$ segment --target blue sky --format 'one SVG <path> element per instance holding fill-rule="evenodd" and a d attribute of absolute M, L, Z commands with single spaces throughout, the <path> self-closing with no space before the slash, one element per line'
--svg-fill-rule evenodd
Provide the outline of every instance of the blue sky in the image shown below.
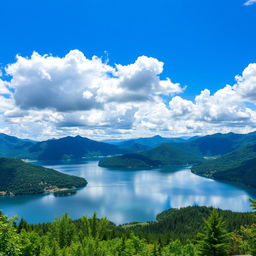
<path fill-rule="evenodd" d="M 109 59 L 109 65 L 113 67 L 115 63 L 127 65 L 135 62 L 138 57 L 143 55 L 155 58 L 160 61 L 164 62 L 164 70 L 159 75 L 162 80 L 169 76 L 174 83 L 180 83 L 182 88 L 187 84 L 187 88 L 182 94 L 182 98 L 194 102 L 196 97 L 203 90 L 207 88 L 213 93 L 224 87 L 228 84 L 232 85 L 236 84 L 235 75 L 241 74 L 248 65 L 256 62 L 256 4 L 251 0 L 245 6 L 245 0 L 233 0 L 197 1 L 185 0 L 131 1 L 65 0 L 60 1 L 40 0 L 9 0 L 1 3 L 2 12 L 0 17 L 1 29 L 0 64 L 3 70 L 9 63 L 17 62 L 15 58 L 17 54 L 30 57 L 33 51 L 43 54 L 51 54 L 55 56 L 64 57 L 70 50 L 78 49 L 89 59 L 94 55 Z M 7 124 L 2 124 L 2 129 L 6 128 Z M 2 79 L 7 81 L 11 76 Z M 100 137 L 104 135 L 94 135 Z M 13 129 L 11 132 L 16 133 Z"/>
<path fill-rule="evenodd" d="M 96 55 L 101 56 L 107 51 L 111 62 L 126 64 L 134 61 L 139 55 L 154 56 L 165 63 L 165 74 L 172 77 L 180 83 L 190 85 L 186 93 L 193 95 L 206 87 L 212 90 L 218 89 L 226 83 L 232 83 L 234 75 L 239 74 L 250 63 L 255 61 L 256 49 L 256 6 L 244 6 L 244 0 L 227 0 L 203 1 L 179 0 L 138 1 L 132 0 L 128 1 L 70 0 L 55 1 L 49 0 L 27 0 L 23 1 L 17 0 L 11 0 L 1 3 L 2 12 L 0 18 L 2 35 L 0 53 L 0 61 L 3 66 L 13 61 L 17 52 L 23 56 L 29 56 L 35 50 L 42 54 L 50 53 L 62 56 L 72 49 L 78 49 L 84 52 L 86 56 Z"/>

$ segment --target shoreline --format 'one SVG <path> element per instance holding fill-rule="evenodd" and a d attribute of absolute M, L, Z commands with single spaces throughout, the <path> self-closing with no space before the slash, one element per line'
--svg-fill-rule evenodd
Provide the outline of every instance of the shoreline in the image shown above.
<path fill-rule="evenodd" d="M 85 187 L 86 185 L 85 186 L 77 188 L 78 187 L 73 187 L 69 188 L 65 187 L 66 188 L 57 188 L 45 189 L 44 192 L 40 193 L 31 193 L 19 194 L 15 194 L 11 192 L 4 191 L 0 191 L 0 197 L 7 197 L 11 196 L 12 197 L 19 196 L 36 195 L 53 193 L 54 194 L 56 192 L 63 192 L 76 191 L 80 189 L 81 188 Z"/>

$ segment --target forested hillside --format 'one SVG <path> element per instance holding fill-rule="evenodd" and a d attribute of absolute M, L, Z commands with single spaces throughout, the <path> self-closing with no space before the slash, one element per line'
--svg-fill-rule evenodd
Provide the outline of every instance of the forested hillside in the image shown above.
<path fill-rule="evenodd" d="M 150 151 L 148 149 L 156 149 L 156 150 L 164 144 L 169 144 L 172 149 L 178 152 L 181 151 L 190 152 L 191 155 L 204 156 L 217 156 L 229 153 L 249 143 L 256 142 L 256 132 L 252 133 L 246 134 L 236 134 L 232 133 L 224 134 L 216 134 L 200 137 L 195 137 L 188 140 L 185 140 L 181 138 L 165 138 L 160 136 L 156 136 L 147 138 L 142 138 L 134 139 L 113 143 L 113 145 L 84 138 L 80 136 L 72 137 L 67 137 L 39 142 L 35 142 L 21 139 L 3 134 L 0 134 L 0 156 L 5 157 L 12 157 L 45 160 L 58 160 L 79 158 L 89 156 L 101 156 Z M 184 161 L 176 161 L 180 163 Z"/>
<path fill-rule="evenodd" d="M 162 144 L 155 148 L 140 153 L 134 154 L 127 154 L 120 156 L 111 157 L 104 159 L 99 162 L 99 165 L 103 167 L 115 167 L 130 168 L 153 167 L 168 165 L 189 164 L 202 162 L 203 158 L 190 151 L 177 148 L 171 144 Z"/>
<path fill-rule="evenodd" d="M 188 150 L 181 148 L 183 149 L 174 146 L 174 145 L 167 143 L 166 144 L 162 144 L 157 147 L 147 151 L 143 152 L 142 154 L 153 160 L 155 160 L 160 161 L 163 165 L 178 164 L 188 164 L 201 162 L 203 160 L 201 157 L 194 153 Z"/>
<path fill-rule="evenodd" d="M 149 168 L 161 166 L 162 164 L 161 162 L 156 160 L 152 160 L 149 158 L 141 154 L 137 154 L 133 153 L 135 154 L 126 154 L 119 156 L 109 157 L 99 161 L 99 166 L 103 167 L 116 168 L 132 169 L 141 168 Z"/>
<path fill-rule="evenodd" d="M 180 138 L 168 138 L 157 135 L 156 136 L 144 138 L 141 138 L 131 139 L 119 142 L 112 142 L 112 144 L 116 145 L 122 148 L 128 148 L 126 149 L 132 148 L 135 144 L 143 146 L 149 148 L 147 149 L 152 148 L 159 146 L 160 144 L 167 143 L 176 142 L 180 143 L 188 141 L 187 140 Z"/>
<path fill-rule="evenodd" d="M 233 133 L 223 134 L 219 133 L 205 136 L 194 139 L 184 143 L 170 143 L 175 147 L 184 150 L 189 151 L 202 156 L 218 156 L 226 154 L 245 146 L 250 143 L 256 142 L 256 132 L 245 134 L 237 134 Z"/>
<path fill-rule="evenodd" d="M 95 213 L 92 218 L 82 217 L 81 219 L 74 221 L 66 214 L 61 218 L 56 218 L 54 222 L 46 224 L 30 225 L 23 219 L 17 224 L 6 216 L 0 214 L 0 255 L 25 256 L 139 256 L 206 256 L 210 255 L 221 256 L 248 254 L 255 255 L 256 251 L 255 235 L 256 229 L 256 223 L 253 215 L 246 213 L 235 213 L 202 207 L 189 207 L 178 210 L 172 209 L 159 214 L 157 222 L 140 224 L 132 224 L 121 226 L 117 226 L 110 222 L 105 218 L 97 219 Z M 254 208 L 256 207 L 256 202 L 253 202 Z"/>
<path fill-rule="evenodd" d="M 201 175 L 217 179 L 238 182 L 242 183 L 249 186 L 256 187 L 256 143 L 253 143 L 239 149 L 231 153 L 225 155 L 216 159 L 206 161 L 200 165 L 196 165 L 192 167 L 192 172 Z"/>
<path fill-rule="evenodd" d="M 0 188 L 1 194 L 10 194 L 14 195 L 27 194 L 33 194 L 46 192 L 47 190 L 61 188 L 78 188 L 86 185 L 87 181 L 83 178 L 78 177 L 64 174 L 54 170 L 31 164 L 23 162 L 23 161 L 18 159 L 14 159 L 0 158 Z"/>
<path fill-rule="evenodd" d="M 15 137 L 0 133 L 0 157 L 13 157 L 26 158 L 28 150 L 32 145 L 33 147 L 34 142 L 27 140 L 20 139 Z"/>
<path fill-rule="evenodd" d="M 33 159 L 46 160 L 56 160 L 75 159 L 79 159 L 86 156 L 93 156 L 112 155 L 117 154 L 124 153 L 124 151 L 113 145 L 108 144 L 91 140 L 87 138 L 84 138 L 80 136 L 74 137 L 66 137 L 59 139 L 54 140 L 50 140 L 38 143 L 31 147 L 29 151 Z"/>
<path fill-rule="evenodd" d="M 150 241 L 153 241 L 160 238 L 162 242 L 165 243 L 170 239 L 179 239 L 185 241 L 188 239 L 193 239 L 196 235 L 202 228 L 204 223 L 203 220 L 208 217 L 213 209 L 212 207 L 206 207 L 190 206 L 184 208 L 176 209 L 174 208 L 166 210 L 159 214 L 158 214 L 155 222 L 152 222 L 147 225 L 140 225 L 140 224 L 128 226 L 128 228 L 143 237 Z M 250 225 L 256 222 L 251 213 L 247 213 L 233 212 L 228 210 L 224 210 L 218 209 L 220 216 L 222 216 L 226 223 L 226 229 L 230 232 L 239 229 L 243 225 Z"/>
<path fill-rule="evenodd" d="M 0 157 L 21 158 L 25 159 L 44 160 L 58 160 L 75 159 L 79 159 L 83 157 L 112 155 L 125 153 L 126 151 L 114 145 L 109 144 L 92 140 L 79 136 L 74 137 L 70 137 L 70 136 L 58 139 L 53 139 L 45 141 L 39 142 L 34 142 L 32 141 L 19 139 L 15 137 L 9 136 L 4 134 L 0 134 Z"/>

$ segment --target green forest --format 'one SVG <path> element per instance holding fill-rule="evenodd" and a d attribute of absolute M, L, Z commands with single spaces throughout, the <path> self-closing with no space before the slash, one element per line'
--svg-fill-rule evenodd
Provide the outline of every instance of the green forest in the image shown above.
<path fill-rule="evenodd" d="M 133 223 L 117 226 L 104 218 L 98 219 L 95 213 L 91 218 L 85 216 L 74 221 L 66 213 L 60 218 L 56 218 L 54 222 L 34 225 L 30 225 L 22 218 L 19 222 L 16 217 L 10 218 L 2 213 L 0 215 L 0 255 L 23 256 L 201 256 L 218 256 L 246 254 L 256 255 L 256 201 L 251 200 L 252 206 L 254 213 L 234 213 L 230 211 L 224 211 L 216 209 L 203 207 L 190 207 L 179 209 L 170 209 L 158 215 L 156 222 L 142 223 Z"/>
<path fill-rule="evenodd" d="M 159 145 L 155 148 L 143 152 L 131 154 L 125 154 L 120 156 L 116 156 L 110 157 L 104 159 L 99 162 L 99 166 L 106 167 L 112 167 L 119 168 L 117 167 L 128 168 L 154 167 L 168 165 L 188 164 L 199 163 L 203 161 L 203 159 L 201 156 L 189 151 L 190 150 L 181 149 L 178 147 L 168 143 Z"/>
<path fill-rule="evenodd" d="M 106 158 L 100 161 L 99 162 L 99 166 L 103 167 L 122 168 L 127 169 L 146 168 L 150 168 L 157 167 L 162 165 L 160 161 L 154 160 L 152 160 L 145 156 L 141 154 L 137 154 L 133 153 L 134 154 L 126 154 L 119 156 L 115 156 Z"/>
<path fill-rule="evenodd" d="M 209 160 L 202 163 L 198 165 L 192 166 L 192 172 L 204 176 L 220 180 L 225 180 L 230 181 L 239 182 L 248 186 L 256 187 L 256 174 L 255 170 L 256 156 L 256 143 L 251 143 L 234 151 L 230 153 L 224 155 L 215 159 Z"/>
<path fill-rule="evenodd" d="M 50 169 L 24 162 L 22 160 L 16 159 L 0 158 L 0 190 L 8 195 L 8 194 L 15 195 L 30 194 L 43 193 L 50 189 L 67 188 L 79 188 L 86 185 L 87 181 L 83 178 L 69 175 Z"/>

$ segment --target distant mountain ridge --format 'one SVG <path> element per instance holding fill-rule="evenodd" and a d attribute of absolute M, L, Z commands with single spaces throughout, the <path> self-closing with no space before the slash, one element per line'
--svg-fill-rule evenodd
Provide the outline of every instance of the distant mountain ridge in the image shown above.
<path fill-rule="evenodd" d="M 34 145 L 35 142 L 28 140 L 20 139 L 16 137 L 0 133 L 0 157 L 10 157 L 25 158 L 27 153 L 28 148 Z"/>
<path fill-rule="evenodd" d="M 180 137 L 182 138 L 168 138 L 162 137 L 158 135 L 151 137 L 145 138 L 141 138 L 125 140 L 109 140 L 109 143 L 116 145 L 130 152 L 140 152 L 148 150 L 158 146 L 164 143 L 169 143 L 181 150 L 190 151 L 196 154 L 203 156 L 211 156 L 222 155 L 233 151 L 247 144 L 252 142 L 256 142 L 256 132 L 245 134 L 239 134 L 231 133 L 223 134 L 219 133 L 198 137 L 200 136 L 196 136 L 188 138 Z"/>
<path fill-rule="evenodd" d="M 164 143 L 177 142 L 185 142 L 188 140 L 181 138 L 173 138 L 161 137 L 160 135 L 156 135 L 152 137 L 139 138 L 123 140 L 111 140 L 105 141 L 107 142 L 109 141 L 109 143 L 116 145 L 123 148 L 128 148 L 136 144 L 145 146 L 149 149 L 150 148 L 152 148 Z"/>
<path fill-rule="evenodd" d="M 57 139 L 40 142 L 35 144 L 29 148 L 29 154 L 34 158 L 40 160 L 56 160 L 75 159 L 79 159 L 83 157 L 96 156 L 102 156 L 120 154 L 126 152 L 123 150 L 118 148 L 117 146 L 88 139 L 80 136 L 72 137 L 68 136 L 60 139 Z"/>
<path fill-rule="evenodd" d="M 16 137 L 3 134 L 0 134 L 0 157 L 5 157 L 26 159 L 45 160 L 57 160 L 74 159 L 78 159 L 83 157 L 98 156 L 103 156 L 119 154 L 125 153 L 126 151 L 114 145 L 109 144 L 88 139 L 80 136 L 72 137 L 70 136 L 58 139 L 51 139 L 46 141 L 38 142 L 16 138 Z"/>
<path fill-rule="evenodd" d="M 219 133 L 202 137 L 199 138 L 192 141 L 187 142 L 184 146 L 188 149 L 192 150 L 196 153 L 198 153 L 202 155 L 203 156 L 210 156 L 223 155 L 231 152 L 235 150 L 248 144 L 249 143 L 256 142 L 256 132 L 251 132 L 253 133 L 243 134 L 237 134 L 233 133 L 223 134 Z"/>
<path fill-rule="evenodd" d="M 249 143 L 256 142 L 256 132 L 245 134 L 236 134 L 232 133 L 224 134 L 216 134 L 199 137 L 192 137 L 188 139 L 180 138 L 165 138 L 158 135 L 153 137 L 133 139 L 125 141 L 117 141 L 112 144 L 96 141 L 81 137 L 82 136 L 70 137 L 70 136 L 58 139 L 53 139 L 40 142 L 35 142 L 21 139 L 11 136 L 3 134 L 0 134 L 0 157 L 10 157 L 34 159 L 45 160 L 57 160 L 78 158 L 94 156 L 100 156 L 115 155 L 129 153 L 139 153 L 148 151 L 161 145 L 162 144 L 169 144 L 178 151 L 182 151 L 189 152 L 194 155 L 203 156 L 220 156 L 231 152 Z"/>

